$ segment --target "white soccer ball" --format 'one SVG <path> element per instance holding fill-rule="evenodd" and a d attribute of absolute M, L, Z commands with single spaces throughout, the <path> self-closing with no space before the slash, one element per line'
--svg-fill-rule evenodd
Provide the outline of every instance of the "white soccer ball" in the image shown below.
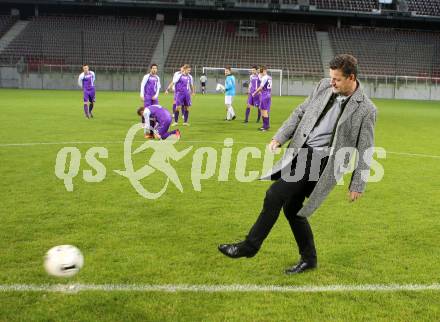
<path fill-rule="evenodd" d="M 47 252 L 44 261 L 44 265 L 46 272 L 50 275 L 58 277 L 69 277 L 73 276 L 78 273 L 83 266 L 84 262 L 83 256 L 79 249 L 74 246 L 70 245 L 60 245 L 52 248 Z"/>
<path fill-rule="evenodd" d="M 216 91 L 218 92 L 222 91 L 220 92 L 224 92 L 225 88 L 222 84 L 218 83 L 216 87 Z"/>

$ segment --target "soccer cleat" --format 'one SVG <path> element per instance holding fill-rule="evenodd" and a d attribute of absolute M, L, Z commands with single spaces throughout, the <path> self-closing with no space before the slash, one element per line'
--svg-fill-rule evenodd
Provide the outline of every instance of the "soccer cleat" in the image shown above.
<path fill-rule="evenodd" d="M 184 126 L 189 126 L 189 123 L 188 122 L 184 122 L 183 125 Z"/>
<path fill-rule="evenodd" d="M 90 113 L 90 118 L 93 118 L 94 117 L 92 113 Z"/>
<path fill-rule="evenodd" d="M 232 120 L 235 120 L 236 118 L 235 114 L 232 118 Z"/>
<path fill-rule="evenodd" d="M 181 133 L 179 129 L 176 129 L 176 131 L 175 135 L 177 139 L 180 139 L 181 137 Z"/>
<path fill-rule="evenodd" d="M 246 120 L 244 120 L 243 123 L 248 123 L 248 121 Z"/>
<path fill-rule="evenodd" d="M 176 122 L 174 122 L 170 125 L 173 127 L 178 125 L 178 123 Z"/>

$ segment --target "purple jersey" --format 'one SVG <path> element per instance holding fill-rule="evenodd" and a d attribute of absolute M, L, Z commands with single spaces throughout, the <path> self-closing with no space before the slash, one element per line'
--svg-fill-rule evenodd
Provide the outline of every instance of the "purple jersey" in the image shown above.
<path fill-rule="evenodd" d="M 172 120 L 171 115 L 168 110 L 159 105 L 152 105 L 145 108 L 144 111 L 143 116 L 145 120 L 154 118 L 155 122 L 154 133 L 159 134 L 162 139 L 166 139 L 169 135 L 177 133 L 176 131 L 168 132 L 170 125 Z M 143 133 L 147 133 L 147 128 L 145 128 Z"/>
<path fill-rule="evenodd" d="M 154 118 L 158 124 L 167 123 L 171 121 L 171 115 L 167 109 L 159 105 L 153 105 L 146 107 L 144 111 L 144 115 L 145 119 Z"/>
<path fill-rule="evenodd" d="M 260 85 L 261 84 L 260 77 L 259 79 L 258 75 L 253 74 L 250 76 L 249 89 L 250 87 L 250 92 L 251 94 L 255 92 Z"/>
<path fill-rule="evenodd" d="M 159 76 L 155 75 L 154 75 L 149 74 L 145 75 L 142 81 L 140 91 L 140 95 L 145 99 L 149 98 L 150 99 L 155 96 L 158 97 L 161 86 L 160 80 Z"/>
<path fill-rule="evenodd" d="M 84 72 L 79 75 L 78 81 L 78 85 L 82 88 L 84 92 L 89 91 L 91 91 L 95 89 L 94 82 L 95 84 L 95 74 L 93 71 L 89 71 L 86 75 Z"/>
<path fill-rule="evenodd" d="M 175 92 L 176 94 L 181 93 L 189 93 L 190 89 L 191 82 L 192 78 L 190 75 L 186 75 L 182 74 L 178 73 L 180 74 L 175 75 L 173 79 L 173 83 L 175 84 Z"/>
<path fill-rule="evenodd" d="M 188 93 L 191 94 L 192 92 L 192 88 L 194 84 L 194 81 L 192 75 L 188 74 L 188 75 L 190 79 L 190 87 L 188 87 Z"/>
<path fill-rule="evenodd" d="M 262 93 L 262 99 L 269 97 L 271 97 L 272 81 L 272 77 L 268 75 L 264 75 L 261 79 L 261 83 L 260 86 L 263 86 L 261 93 Z"/>

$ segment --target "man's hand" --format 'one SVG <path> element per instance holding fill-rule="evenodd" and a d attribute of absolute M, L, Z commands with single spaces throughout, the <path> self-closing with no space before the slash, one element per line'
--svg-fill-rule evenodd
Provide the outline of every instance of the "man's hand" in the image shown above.
<path fill-rule="evenodd" d="M 153 100 L 157 100 L 157 96 L 153 96 L 152 99 Z"/>
<path fill-rule="evenodd" d="M 142 96 L 140 96 L 141 101 L 144 101 L 144 97 Z"/>
<path fill-rule="evenodd" d="M 278 148 L 282 145 L 279 142 L 273 139 L 272 140 L 269 144 L 269 147 L 270 151 L 275 152 L 277 148 Z"/>
<path fill-rule="evenodd" d="M 256 93 L 255 91 L 253 94 L 252 92 L 252 97 L 255 97 Z"/>
<path fill-rule="evenodd" d="M 161 137 L 157 132 L 156 134 L 155 132 L 154 137 L 156 140 L 160 140 L 161 138 Z"/>
<path fill-rule="evenodd" d="M 360 198 L 362 195 L 362 193 L 360 192 L 353 191 L 349 191 L 348 193 L 348 197 L 350 202 L 353 202 Z"/>

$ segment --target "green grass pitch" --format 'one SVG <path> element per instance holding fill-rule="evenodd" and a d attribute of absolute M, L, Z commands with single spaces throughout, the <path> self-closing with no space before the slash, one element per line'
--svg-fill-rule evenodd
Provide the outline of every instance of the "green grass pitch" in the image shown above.
<path fill-rule="evenodd" d="M 140 104 L 137 92 L 98 92 L 94 120 L 83 118 L 81 91 L 0 90 L 1 211 L 0 216 L 0 285 L 78 283 L 89 284 L 220 285 L 243 284 L 291 286 L 359 285 L 368 284 L 431 284 L 439 282 L 440 262 L 439 234 L 440 230 L 440 106 L 438 102 L 374 100 L 379 109 L 375 144 L 386 149 L 388 158 L 379 160 L 385 170 L 383 181 L 368 184 L 366 194 L 356 203 L 349 204 L 346 197 L 347 185 L 337 187 L 311 219 L 318 251 L 319 269 L 300 276 L 285 276 L 282 271 L 298 259 L 297 250 L 283 213 L 258 255 L 251 259 L 230 260 L 217 251 L 218 243 L 242 240 L 258 214 L 269 182 L 254 181 L 249 183 L 237 182 L 232 170 L 227 181 L 218 181 L 218 172 L 208 180 L 202 180 L 202 192 L 193 191 L 190 174 L 192 155 L 174 163 L 184 189 L 183 194 L 172 184 L 159 200 L 147 200 L 138 195 L 127 179 L 113 172 L 124 168 L 123 143 L 128 128 L 137 121 L 135 110 Z M 304 293 L 238 292 L 213 293 L 115 292 L 88 291 L 73 294 L 46 292 L 20 292 L 0 291 L 0 321 L 324 321 L 435 321 L 440 319 L 440 291 Z M 189 127 L 181 127 L 182 139 L 177 145 L 178 151 L 187 147 L 214 147 L 220 156 L 224 138 L 234 138 L 232 169 L 237 152 L 246 145 L 263 147 L 293 108 L 305 98 L 299 97 L 273 97 L 270 132 L 258 133 L 253 110 L 250 123 L 242 124 L 246 97 L 238 96 L 234 103 L 238 118 L 233 122 L 224 122 L 223 96 L 219 95 L 197 96 L 193 100 Z M 68 280 L 48 276 L 42 267 L 44 253 L 51 247 L 60 244 L 73 244 L 80 248 L 85 257 L 85 266 L 79 274 Z M 53 172 L 58 151 L 65 146 L 77 146 L 82 156 L 79 174 L 73 179 L 74 191 L 69 193 Z M 86 151 L 95 145 L 108 149 L 108 158 L 100 160 L 108 171 L 103 182 L 89 183 L 83 180 L 82 171 L 90 169 L 84 158 Z M 150 191 L 163 186 L 164 178 L 159 173 L 146 180 Z M 261 170 L 262 160 L 248 160 L 247 170 Z M 172 96 L 160 95 L 160 102 L 170 110 Z M 52 143 L 31 145 L 7 145 L 23 143 Z M 137 141 L 144 140 L 139 132 Z"/>

